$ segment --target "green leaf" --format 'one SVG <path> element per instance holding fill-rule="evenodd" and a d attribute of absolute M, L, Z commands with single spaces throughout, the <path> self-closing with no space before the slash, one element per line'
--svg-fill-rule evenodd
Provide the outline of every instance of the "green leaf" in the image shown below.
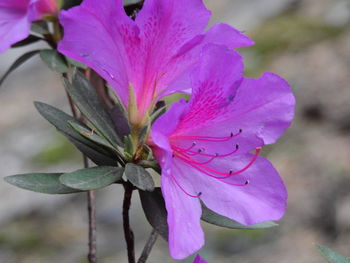
<path fill-rule="evenodd" d="M 84 190 L 94 190 L 102 188 L 121 180 L 122 178 L 124 168 L 120 167 L 116 167 L 100 166 L 97 167 L 82 169 L 69 173 L 62 174 L 59 179 L 61 183 L 67 186 L 75 189 Z"/>
<path fill-rule="evenodd" d="M 0 86 L 1 86 L 3 82 L 11 72 L 18 68 L 21 65 L 32 57 L 40 52 L 40 50 L 34 50 L 29 52 L 28 52 L 19 57 L 10 67 L 1 78 L 0 81 Z"/>
<path fill-rule="evenodd" d="M 63 0 L 62 9 L 67 10 L 75 6 L 77 6 L 81 4 L 82 0 Z"/>
<path fill-rule="evenodd" d="M 107 165 L 114 166 L 119 165 L 115 158 L 111 157 L 111 153 L 107 151 L 103 148 L 87 139 L 73 129 L 69 123 L 74 123 L 82 127 L 87 127 L 82 123 L 69 115 L 58 109 L 47 104 L 39 102 L 34 102 L 35 106 L 41 115 L 53 125 L 69 139 L 76 147 L 90 158 L 94 162 L 99 165 Z"/>
<path fill-rule="evenodd" d="M 99 145 L 109 149 L 113 151 L 116 151 L 116 149 L 106 140 L 98 135 L 92 130 L 75 122 L 68 121 L 69 125 L 82 136 L 93 143 L 95 143 Z"/>
<path fill-rule="evenodd" d="M 331 263 L 350 263 L 350 258 L 344 256 L 326 247 L 322 246 L 318 244 L 316 244 L 316 247 L 325 258 Z"/>
<path fill-rule="evenodd" d="M 36 33 L 44 35 L 45 34 L 50 34 L 50 33 L 47 22 L 45 21 L 36 21 L 31 24 L 31 31 L 32 31 Z"/>
<path fill-rule="evenodd" d="M 139 189 L 147 191 L 153 191 L 155 187 L 154 182 L 150 174 L 142 167 L 138 165 L 131 163 L 127 163 L 125 167 L 124 174 L 129 181 L 135 186 Z"/>
<path fill-rule="evenodd" d="M 59 53 L 55 50 L 49 49 L 45 49 L 47 50 L 41 50 L 40 52 L 40 56 L 42 60 L 46 63 L 49 68 L 55 71 L 62 73 L 64 73 L 68 71 L 68 66 L 64 56 Z"/>
<path fill-rule="evenodd" d="M 279 225 L 271 221 L 260 223 L 253 225 L 244 225 L 237 222 L 224 216 L 220 215 L 209 209 L 202 203 L 202 215 L 201 219 L 206 222 L 215 225 L 228 228 L 235 229 L 260 229 L 269 228 Z"/>
<path fill-rule="evenodd" d="M 19 174 L 5 177 L 4 180 L 9 183 L 20 188 L 30 190 L 36 192 L 51 194 L 64 194 L 80 192 L 80 190 L 70 188 L 62 184 L 59 180 L 61 173 L 31 173 L 27 174 Z"/>
<path fill-rule="evenodd" d="M 153 192 L 139 191 L 140 198 L 143 210 L 148 221 L 155 230 L 156 230 L 167 242 L 168 238 L 167 212 L 165 206 L 165 204 L 160 188 L 156 187 Z"/>
<path fill-rule="evenodd" d="M 112 122 L 113 120 L 114 127 L 118 135 L 122 138 L 125 136 L 128 136 L 131 132 L 131 130 L 129 122 L 126 115 L 127 114 L 124 109 L 123 106 L 118 103 L 117 103 L 112 110 L 111 114 Z"/>
<path fill-rule="evenodd" d="M 70 64 L 73 66 L 77 67 L 78 68 L 86 69 L 87 67 L 87 66 L 81 63 L 80 62 L 67 57 L 65 57 L 66 59 L 69 63 Z"/>
<path fill-rule="evenodd" d="M 64 81 L 67 91 L 83 115 L 88 119 L 101 135 L 103 135 L 113 146 L 122 145 L 122 141 L 117 134 L 114 128 L 114 125 L 112 121 L 109 113 L 100 99 L 95 89 L 83 75 L 80 71 L 76 71 L 73 75 L 73 82 L 71 85 L 66 78 Z"/>
<path fill-rule="evenodd" d="M 118 164 L 117 158 L 114 158 L 108 155 L 109 154 L 104 154 L 97 150 L 83 143 L 66 135 L 67 138 L 84 154 L 91 160 L 96 164 L 100 166 L 117 166 Z"/>
<path fill-rule="evenodd" d="M 11 46 L 12 48 L 21 47 L 34 43 L 40 40 L 44 40 L 42 38 L 34 35 L 29 35 L 28 37 L 23 40 L 20 41 L 16 43 Z"/>

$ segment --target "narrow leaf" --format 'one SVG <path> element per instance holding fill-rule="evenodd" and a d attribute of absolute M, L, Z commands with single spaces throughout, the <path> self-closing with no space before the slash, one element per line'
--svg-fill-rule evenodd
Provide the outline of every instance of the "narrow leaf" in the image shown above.
<path fill-rule="evenodd" d="M 87 67 L 87 66 L 81 63 L 80 62 L 67 57 L 65 57 L 69 64 L 78 68 L 86 69 Z"/>
<path fill-rule="evenodd" d="M 68 71 L 68 66 L 64 56 L 57 52 L 56 50 L 47 49 L 45 50 L 41 50 L 40 52 L 40 56 L 42 60 L 46 63 L 49 68 L 55 71 L 62 73 L 64 73 Z"/>
<path fill-rule="evenodd" d="M 115 129 L 118 135 L 122 138 L 125 136 L 129 135 L 131 131 L 130 125 L 126 116 L 126 114 L 121 104 L 116 104 L 113 109 L 111 115 L 114 126 Z"/>
<path fill-rule="evenodd" d="M 228 228 L 235 229 L 259 229 L 270 228 L 276 226 L 277 226 L 277 224 L 271 221 L 260 223 L 253 225 L 244 225 L 237 222 L 224 216 L 220 215 L 209 209 L 202 203 L 202 215 L 201 219 L 206 222 L 215 225 Z"/>
<path fill-rule="evenodd" d="M 326 247 L 316 244 L 316 247 L 323 256 L 331 263 L 350 263 L 350 258 L 344 256 Z"/>
<path fill-rule="evenodd" d="M 34 35 L 29 35 L 28 37 L 23 40 L 16 43 L 11 46 L 12 48 L 21 47 L 34 43 L 40 40 L 44 40 L 42 38 Z"/>
<path fill-rule="evenodd" d="M 83 126 L 75 122 L 68 121 L 69 125 L 82 136 L 88 140 L 99 145 L 112 150 L 112 151 L 116 151 L 116 149 L 106 140 L 95 133 L 94 130 L 92 130 L 89 128 Z"/>
<path fill-rule="evenodd" d="M 53 125 L 61 132 L 72 142 L 76 145 L 76 147 L 90 158 L 94 162 L 99 165 L 110 165 L 114 166 L 118 164 L 117 158 L 114 159 L 110 157 L 111 153 L 107 151 L 103 148 L 87 139 L 73 129 L 69 123 L 74 123 L 82 127 L 87 127 L 82 123 L 69 115 L 58 109 L 47 104 L 39 102 L 34 102 L 35 106 L 41 115 Z"/>
<path fill-rule="evenodd" d="M 142 190 L 149 191 L 153 191 L 155 187 L 154 182 L 150 174 L 142 167 L 138 165 L 131 163 L 127 163 L 125 167 L 124 174 L 126 177 L 133 185 Z"/>
<path fill-rule="evenodd" d="M 168 237 L 167 212 L 165 207 L 165 203 L 160 189 L 158 186 L 153 192 L 139 191 L 140 198 L 143 209 L 146 217 L 148 221 L 155 230 L 167 241 Z"/>
<path fill-rule="evenodd" d="M 91 160 L 96 164 L 100 166 L 116 166 L 118 165 L 117 158 L 113 158 L 106 154 L 102 154 L 102 153 L 87 145 L 67 135 L 65 136 L 84 154 Z"/>
<path fill-rule="evenodd" d="M 47 22 L 45 21 L 36 21 L 31 24 L 31 31 L 32 31 L 36 33 L 44 35 L 45 34 L 50 34 L 50 33 Z"/>
<path fill-rule="evenodd" d="M 4 180 L 9 183 L 20 188 L 37 192 L 51 194 L 64 194 L 80 192 L 80 190 L 70 188 L 62 184 L 59 180 L 61 173 L 30 173 L 28 174 L 19 174 L 5 177 Z"/>
<path fill-rule="evenodd" d="M 92 124 L 107 140 L 111 142 L 113 146 L 122 145 L 122 140 L 118 136 L 114 128 L 114 126 L 109 113 L 100 99 L 95 89 L 83 75 L 83 74 L 77 70 L 73 76 L 73 82 L 71 85 L 65 78 L 64 80 L 67 91 L 72 98 L 79 109 L 84 115 Z"/>
<path fill-rule="evenodd" d="M 18 68 L 21 65 L 32 57 L 40 52 L 40 50 L 34 50 L 24 54 L 17 59 L 10 67 L 1 78 L 0 81 L 0 86 L 1 86 L 3 82 L 11 72 Z"/>
<path fill-rule="evenodd" d="M 116 167 L 100 166 L 98 167 L 89 168 L 85 169 L 81 169 L 70 173 L 66 173 L 60 176 L 60 182 L 65 185 L 72 188 L 82 190 L 94 190 L 102 188 L 121 180 L 122 178 L 124 168 L 120 167 Z"/>
<path fill-rule="evenodd" d="M 81 4 L 82 0 L 63 0 L 62 9 L 67 10 L 73 7 Z"/>

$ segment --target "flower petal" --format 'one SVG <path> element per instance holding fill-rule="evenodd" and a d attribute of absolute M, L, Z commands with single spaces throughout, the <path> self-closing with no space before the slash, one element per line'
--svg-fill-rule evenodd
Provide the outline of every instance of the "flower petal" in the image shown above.
<path fill-rule="evenodd" d="M 127 104 L 129 83 L 128 74 L 129 64 L 127 56 L 129 51 L 133 49 L 134 42 L 138 40 L 138 28 L 130 18 L 125 13 L 122 0 L 102 0 L 98 1 L 92 0 L 85 0 L 82 4 L 67 11 L 61 11 L 60 17 L 60 23 L 63 25 L 65 34 L 63 40 L 59 43 L 58 50 L 62 53 L 69 57 L 85 64 L 92 68 L 110 83 L 125 104 Z"/>
<path fill-rule="evenodd" d="M 154 144 L 163 149 L 168 151 L 172 151 L 169 144 L 168 140 L 168 136 L 170 136 L 176 128 L 180 120 L 182 115 L 185 113 L 188 106 L 184 100 L 180 100 L 179 102 L 173 103 L 167 113 L 160 116 L 152 126 L 151 131 L 151 136 L 153 144 Z"/>
<path fill-rule="evenodd" d="M 232 121 L 232 124 L 237 125 L 241 124 L 243 129 L 247 127 L 253 128 L 257 132 L 259 137 L 263 139 L 265 144 L 272 144 L 277 140 L 290 125 L 294 116 L 295 98 L 289 85 L 284 79 L 273 73 L 265 73 L 258 79 L 253 79 L 245 78 L 237 92 L 237 94 L 231 109 L 231 113 L 227 117 L 227 121 Z"/>
<path fill-rule="evenodd" d="M 218 47 L 208 46 L 208 51 L 202 54 L 201 64 L 192 74 L 193 95 L 189 103 L 188 111 L 179 124 L 173 136 L 207 136 L 226 137 L 232 134 L 236 134 L 241 130 L 242 132 L 230 141 L 231 149 L 235 144 L 239 144 L 240 151 L 250 151 L 256 147 L 275 142 L 290 125 L 294 115 L 295 99 L 287 82 L 280 77 L 272 73 L 266 73 L 258 79 L 241 78 L 242 70 L 239 58 L 230 52 Z M 216 152 L 222 153 L 229 142 L 215 144 Z M 201 147 L 208 149 L 212 147 L 213 142 L 201 142 Z M 191 140 L 186 143 L 191 145 Z"/>
<path fill-rule="evenodd" d="M 212 26 L 207 32 L 205 36 L 205 43 L 211 43 L 221 45 L 223 45 L 230 49 L 231 49 L 250 46 L 254 45 L 254 42 L 241 32 L 238 30 L 227 24 L 221 23 Z"/>
<path fill-rule="evenodd" d="M 205 7 L 202 0 L 179 0 L 175 1 L 169 0 L 146 0 L 143 7 L 137 16 L 135 22 L 139 26 L 142 45 L 140 48 L 140 55 L 137 59 L 139 67 L 134 79 L 138 88 L 138 99 L 139 109 L 144 112 L 155 95 L 166 89 L 171 82 L 179 76 L 179 74 L 186 70 L 188 65 L 185 61 L 180 61 L 183 63 L 174 63 L 173 58 L 179 47 L 197 35 L 203 32 L 209 21 L 210 13 Z"/>
<path fill-rule="evenodd" d="M 197 35 L 178 49 L 176 54 L 171 61 L 168 67 L 177 69 L 181 68 L 189 68 L 178 73 L 178 77 L 174 81 L 170 83 L 168 88 L 158 96 L 161 97 L 177 92 L 181 92 L 190 94 L 192 92 L 191 79 L 191 73 L 193 68 L 199 63 L 198 59 L 203 51 L 203 48 L 210 44 L 222 45 L 230 49 L 248 46 L 250 46 L 255 43 L 238 30 L 226 24 L 220 23 L 212 26 L 205 34 Z"/>
<path fill-rule="evenodd" d="M 27 16 L 28 7 L 30 1 L 28 0 L 15 1 L 11 0 L 3 0 L 0 4 L 0 53 L 6 51 L 13 44 L 25 38 L 29 35 L 30 27 L 30 22 Z"/>
<path fill-rule="evenodd" d="M 201 257 L 198 253 L 195 258 L 193 263 L 208 263 L 202 258 Z"/>
<path fill-rule="evenodd" d="M 161 183 L 163 196 L 165 201 L 166 207 L 168 214 L 169 240 L 168 238 L 170 252 L 171 256 L 176 259 L 183 259 L 197 251 L 204 245 L 204 234 L 200 224 L 201 210 L 201 206 L 199 200 L 184 193 L 179 186 L 177 180 L 181 181 L 180 175 L 176 169 L 171 171 L 165 165 L 162 170 Z M 186 189 L 191 192 L 192 188 L 186 188 L 190 185 L 185 185 Z M 172 158 L 170 154 L 167 158 Z"/>
<path fill-rule="evenodd" d="M 187 176 L 182 176 L 183 181 L 178 182 L 181 184 L 191 184 L 195 191 L 201 193 L 200 197 L 207 207 L 217 213 L 237 221 L 242 224 L 249 225 L 272 220 L 279 220 L 284 214 L 286 207 L 287 193 L 284 185 L 276 170 L 269 161 L 260 156 L 247 170 L 237 175 L 233 175 L 227 179 L 215 179 L 196 169 L 192 166 L 183 162 L 180 160 L 176 160 L 174 165 Z M 230 158 L 219 158 L 210 164 L 210 168 L 219 171 L 227 172 L 231 169 L 234 171 L 238 171 L 245 167 L 253 158 L 251 154 Z M 248 179 L 250 183 L 244 185 Z"/>

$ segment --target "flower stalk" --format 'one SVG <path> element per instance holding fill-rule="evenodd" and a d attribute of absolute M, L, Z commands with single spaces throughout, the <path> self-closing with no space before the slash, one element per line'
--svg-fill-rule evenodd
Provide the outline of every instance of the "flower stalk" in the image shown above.
<path fill-rule="evenodd" d="M 123 210 L 123 224 L 124 234 L 126 242 L 127 247 L 128 261 L 130 263 L 135 263 L 135 254 L 134 239 L 134 235 L 132 230 L 131 230 L 129 218 L 129 212 L 131 204 L 131 200 L 133 191 L 133 186 L 131 183 L 127 182 L 123 184 L 125 192 L 124 191 Z"/>

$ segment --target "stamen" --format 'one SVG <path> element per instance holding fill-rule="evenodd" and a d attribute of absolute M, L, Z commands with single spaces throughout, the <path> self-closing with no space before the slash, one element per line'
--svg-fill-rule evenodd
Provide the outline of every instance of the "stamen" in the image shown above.
<path fill-rule="evenodd" d="M 251 181 L 247 180 L 242 184 L 236 184 L 225 182 L 227 184 L 235 186 L 247 186 L 250 182 Z"/>
<path fill-rule="evenodd" d="M 174 176 L 171 175 L 172 178 L 178 187 L 187 195 L 193 198 L 198 198 L 203 194 L 200 192 L 196 195 L 189 194 L 177 181 Z"/>
<path fill-rule="evenodd" d="M 202 156 L 211 157 L 226 157 L 231 155 L 237 152 L 239 148 L 239 146 L 237 143 L 235 146 L 235 149 L 231 152 L 225 154 L 221 154 L 215 153 L 214 155 L 212 154 L 207 154 L 202 152 L 204 151 L 203 149 L 199 149 L 197 152 L 189 150 L 185 151 L 185 150 L 175 146 L 173 146 L 175 151 L 178 152 L 186 152 L 187 155 L 192 156 L 198 155 Z"/>
<path fill-rule="evenodd" d="M 243 168 L 235 172 L 234 173 L 231 169 L 228 173 L 218 171 L 210 168 L 204 165 L 197 162 L 188 156 L 184 155 L 184 157 L 181 156 L 175 153 L 175 157 L 177 157 L 189 164 L 196 169 L 214 178 L 219 179 L 225 179 L 230 177 L 234 175 L 237 175 L 247 170 L 256 160 L 261 150 L 261 147 L 256 147 L 256 152 L 251 161 Z M 218 176 L 212 175 L 215 174 L 222 175 L 224 176 Z M 213 173 L 213 174 L 211 174 L 209 173 Z"/>
<path fill-rule="evenodd" d="M 232 131 L 229 136 L 224 137 L 220 137 L 204 136 L 175 136 L 176 139 L 186 139 L 203 141 L 214 142 L 222 142 L 230 140 L 230 139 L 239 135 L 242 133 L 242 129 L 239 129 L 239 132 L 235 134 L 234 135 Z"/>
<path fill-rule="evenodd" d="M 175 151 L 181 152 L 185 152 L 189 151 L 195 147 L 196 146 L 196 142 L 193 142 L 191 146 L 186 149 L 184 149 L 174 146 L 178 149 Z"/>

